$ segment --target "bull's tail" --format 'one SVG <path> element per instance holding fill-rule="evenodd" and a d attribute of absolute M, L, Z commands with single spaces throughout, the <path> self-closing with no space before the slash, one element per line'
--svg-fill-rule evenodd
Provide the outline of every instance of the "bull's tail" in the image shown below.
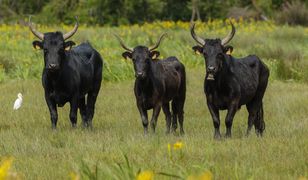
<path fill-rule="evenodd" d="M 260 108 L 257 113 L 256 118 L 254 122 L 255 127 L 257 134 L 262 135 L 262 134 L 265 129 L 264 113 L 263 112 L 263 104 L 261 101 L 261 105 Z"/>

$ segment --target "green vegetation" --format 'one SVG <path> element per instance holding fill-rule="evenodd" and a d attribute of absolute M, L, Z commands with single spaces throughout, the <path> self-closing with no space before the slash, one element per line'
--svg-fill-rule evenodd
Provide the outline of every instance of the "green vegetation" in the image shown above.
<path fill-rule="evenodd" d="M 203 57 L 195 55 L 191 48 L 195 43 L 190 36 L 189 23 L 180 21 L 166 21 L 127 26 L 112 27 L 86 26 L 82 23 L 77 33 L 72 39 L 78 44 L 88 40 L 101 54 L 105 61 L 103 85 L 98 98 L 94 120 L 94 130 L 84 130 L 79 125 L 77 129 L 71 128 L 68 116 L 69 112 L 69 105 L 59 109 L 59 122 L 57 131 L 51 131 L 49 113 L 44 98 L 40 78 L 43 66 L 42 52 L 33 49 L 32 42 L 35 38 L 26 26 L 0 24 L 0 100 L 1 104 L 0 115 L 0 169 L 11 164 L 11 156 L 13 159 L 12 172 L 18 172 L 13 176 L 28 179 L 65 179 L 69 178 L 96 179 L 133 179 L 139 173 L 145 176 L 153 176 L 157 179 L 188 178 L 203 176 L 212 176 L 216 179 L 295 179 L 308 176 L 307 139 L 308 119 L 307 115 L 308 109 L 308 28 L 297 26 L 278 25 L 272 22 L 244 21 L 240 18 L 235 24 L 237 32 L 230 44 L 234 47 L 233 56 L 240 57 L 256 53 L 269 67 L 271 72 L 269 86 L 264 99 L 266 130 L 263 138 L 257 138 L 255 134 L 245 138 L 248 115 L 244 106 L 235 116 L 232 139 L 217 141 L 213 140 L 213 127 L 211 118 L 206 106 L 203 90 L 204 70 L 204 62 Z M 129 47 L 140 44 L 153 45 L 162 32 L 167 32 L 168 36 L 163 41 L 159 49 L 162 58 L 175 55 L 185 64 L 187 72 L 187 100 L 185 106 L 185 117 L 184 126 L 187 134 L 183 137 L 176 135 L 165 135 L 165 121 L 162 111 L 158 121 L 157 133 L 144 136 L 139 114 L 136 107 L 133 92 L 133 72 L 132 63 L 121 56 L 123 50 L 111 33 L 118 33 Z M 222 20 L 212 20 L 205 23 L 198 22 L 196 31 L 200 36 L 213 38 L 225 36 L 231 28 Z M 73 27 L 62 24 L 49 26 L 38 25 L 39 31 L 46 32 L 58 30 L 67 32 Z M 22 107 L 17 111 L 12 110 L 13 103 L 18 92 L 23 92 L 24 100 Z M 80 16 L 81 21 L 96 24 L 96 18 L 84 19 Z M 43 9 L 51 8 L 49 1 L 39 1 L 44 5 Z M 222 113 L 222 132 L 225 132 L 224 119 L 225 113 Z M 119 21 L 130 23 L 130 20 L 119 18 Z M 65 18 L 62 22 L 69 23 L 74 22 Z M 39 22 L 37 15 L 32 21 Z M 81 120 L 78 116 L 78 126 Z M 149 19 L 145 17 L 142 22 Z M 113 24 L 113 20 L 107 21 Z"/>
<path fill-rule="evenodd" d="M 94 47 L 99 51 L 105 60 L 104 77 L 104 81 L 119 81 L 132 78 L 133 73 L 131 62 L 122 58 L 121 54 L 123 50 L 112 33 L 117 33 L 123 38 L 128 46 L 135 46 L 141 44 L 149 46 L 154 44 L 161 33 L 167 32 L 168 36 L 163 41 L 159 49 L 163 57 L 175 55 L 185 64 L 187 68 L 193 68 L 203 66 L 203 58 L 195 55 L 191 48 L 195 43 L 189 34 L 189 22 L 182 22 L 162 21 L 164 22 L 148 23 L 141 26 L 137 25 L 131 26 L 109 27 L 91 27 L 81 26 L 76 34 L 72 39 L 76 44 L 89 40 Z M 308 28 L 299 27 L 279 26 L 271 22 L 249 22 L 240 20 L 234 23 L 237 31 L 235 36 L 230 45 L 234 46 L 234 57 L 241 57 L 246 56 L 249 54 L 256 54 L 271 68 L 271 79 L 288 80 L 293 80 L 301 82 L 308 82 L 308 50 Z M 31 33 L 27 26 L 15 25 L 0 25 L 0 82 L 4 82 L 10 79 L 39 79 L 43 68 L 43 59 L 42 52 L 32 47 L 32 41 L 36 39 Z M 200 36 L 213 38 L 220 37 L 224 37 L 230 30 L 230 26 L 222 20 L 216 20 L 205 23 L 197 23 L 197 32 Z M 47 32 L 59 30 L 66 32 L 73 28 L 70 26 L 60 25 L 58 26 L 39 26 L 38 29 L 43 32 Z M 37 21 L 35 17 L 33 21 Z"/>
<path fill-rule="evenodd" d="M 0 85 L 1 114 L 0 129 L 0 157 L 10 156 L 14 157 L 13 170 L 21 177 L 27 179 L 62 179 L 69 178 L 71 171 L 83 177 L 96 176 L 102 178 L 106 175 L 113 177 L 119 176 L 123 177 L 132 173 L 137 173 L 139 169 L 143 170 L 150 170 L 156 173 L 162 172 L 185 177 L 192 174 L 196 175 L 208 170 L 212 173 L 215 179 L 296 179 L 301 176 L 308 177 L 307 155 L 308 101 L 308 85 L 296 83 L 285 83 L 278 81 L 271 81 L 264 99 L 266 130 L 263 138 L 257 138 L 253 132 L 249 138 L 245 137 L 248 115 L 244 106 L 235 116 L 232 139 L 219 141 L 213 140 L 213 127 L 211 118 L 206 106 L 202 83 L 204 76 L 204 71 L 202 67 L 187 70 L 187 100 L 185 106 L 185 124 L 186 135 L 182 137 L 175 135 L 165 135 L 165 122 L 163 113 L 159 115 L 157 133 L 144 136 L 139 114 L 134 102 L 133 87 L 133 79 L 115 83 L 104 82 L 97 103 L 93 131 L 83 130 L 80 125 L 80 117 L 78 117 L 78 129 L 72 129 L 68 118 L 69 110 L 68 105 L 59 110 L 58 131 L 51 131 L 48 109 L 43 98 L 43 90 L 39 80 L 11 81 Z M 20 110 L 13 112 L 12 107 L 20 86 L 24 84 L 24 102 Z M 168 152 L 168 143 L 172 144 L 180 140 L 184 144 L 180 150 L 172 150 L 172 159 Z M 131 170 L 127 167 L 124 156 L 125 154 L 134 170 Z M 117 162 L 123 167 L 124 171 L 123 175 L 119 174 Z M 168 176 L 154 174 L 157 179 L 168 179 Z M 225 132 L 225 126 L 222 122 L 221 132 Z M 225 116 L 224 112 L 221 117 Z"/>
<path fill-rule="evenodd" d="M 143 23 L 157 21 L 157 20 L 190 21 L 193 15 L 195 19 L 206 21 L 212 19 L 231 17 L 237 18 L 241 17 L 265 20 L 268 19 L 275 19 L 279 22 L 283 23 L 307 25 L 307 17 L 308 9 L 306 8 L 308 1 L 304 0 L 215 0 L 149 0 L 17 0 L 0 0 L 0 6 L 1 10 L 0 15 L 0 23 L 12 23 L 17 22 L 22 23 L 30 14 L 38 17 L 40 23 L 49 24 L 62 23 L 71 24 L 75 15 L 80 16 L 80 21 L 84 24 L 114 25 Z"/>

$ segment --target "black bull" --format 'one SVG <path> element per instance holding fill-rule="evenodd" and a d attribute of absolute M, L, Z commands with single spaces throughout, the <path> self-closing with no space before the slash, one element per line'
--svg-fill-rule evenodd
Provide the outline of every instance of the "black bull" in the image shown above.
<path fill-rule="evenodd" d="M 208 108 L 212 117 L 215 130 L 214 138 L 219 138 L 221 137 L 219 128 L 220 124 L 219 110 L 228 110 L 225 121 L 227 130 L 226 133 L 226 137 L 231 137 L 231 129 L 234 116 L 236 112 L 242 105 L 246 105 L 249 114 L 248 121 L 247 136 L 254 124 L 256 131 L 256 133 L 261 136 L 265 128 L 265 123 L 263 117 L 263 106 L 262 100 L 268 83 L 269 71 L 265 64 L 255 55 L 250 55 L 243 58 L 237 59 L 225 53 L 232 47 L 228 46 L 225 46 L 233 37 L 235 33 L 235 28 L 231 22 L 232 30 L 224 40 L 216 39 L 204 39 L 197 36 L 194 31 L 195 24 L 191 28 L 191 35 L 199 45 L 193 47 L 193 50 L 197 51 L 203 55 L 205 59 L 206 69 L 206 76 L 204 82 L 204 91 L 206 96 Z"/>
<path fill-rule="evenodd" d="M 148 130 L 148 117 L 147 110 L 153 109 L 153 115 L 151 121 L 152 130 L 155 131 L 157 120 L 161 108 L 161 106 L 166 117 L 166 133 L 170 133 L 170 127 L 173 132 L 175 132 L 177 128 L 177 118 L 180 125 L 180 133 L 184 134 L 183 124 L 184 118 L 184 110 L 183 112 L 186 91 L 186 87 L 185 66 L 175 57 L 169 57 L 163 60 L 158 60 L 159 52 L 155 50 L 159 45 L 164 35 L 162 35 L 154 47 L 150 48 L 143 46 L 138 46 L 133 49 L 125 46 L 122 40 L 117 36 L 116 36 L 120 42 L 122 47 L 127 51 L 122 54 L 124 58 L 128 58 L 132 59 L 134 65 L 135 75 L 136 77 L 134 90 L 138 109 L 140 113 L 145 134 Z M 169 101 L 172 105 L 172 115 L 170 111 Z M 171 122 L 171 117 L 172 119 L 172 125 Z"/>
<path fill-rule="evenodd" d="M 29 27 L 33 34 L 42 41 L 34 41 L 33 45 L 36 49 L 40 49 L 44 51 L 44 68 L 42 76 L 42 82 L 45 93 L 45 99 L 49 109 L 51 118 L 52 128 L 56 128 L 58 117 L 57 110 L 57 106 L 61 107 L 68 102 L 70 103 L 70 112 L 69 116 L 72 126 L 76 128 L 77 118 L 78 107 L 85 127 L 92 127 L 92 120 L 94 113 L 96 99 L 100 89 L 102 78 L 103 61 L 99 53 L 88 43 L 83 43 L 73 48 L 71 47 L 76 44 L 72 41 L 65 41 L 74 35 L 78 28 L 78 21 L 72 31 L 63 35 L 61 32 L 40 33 L 34 28 L 29 19 Z M 86 100 L 86 94 L 87 96 L 87 103 Z"/>

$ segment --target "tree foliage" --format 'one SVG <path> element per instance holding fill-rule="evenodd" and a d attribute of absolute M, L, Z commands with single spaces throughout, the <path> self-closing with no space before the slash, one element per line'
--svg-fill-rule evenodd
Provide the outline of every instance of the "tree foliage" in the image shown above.
<path fill-rule="evenodd" d="M 79 17 L 80 22 L 92 25 L 94 24 L 103 25 L 109 24 L 109 25 L 132 24 L 140 24 L 146 22 L 151 22 L 156 20 L 189 21 L 194 13 L 192 13 L 193 9 L 196 10 L 198 18 L 205 20 L 217 18 L 225 18 L 231 14 L 237 14 L 241 15 L 244 13 L 255 16 L 260 15 L 265 15 L 270 17 L 274 17 L 275 12 L 282 9 L 282 4 L 288 0 L 200 0 L 0 0 L 0 22 L 15 22 L 25 19 L 30 15 L 35 15 L 40 23 L 51 24 L 62 22 L 66 24 L 73 23 L 75 15 Z M 301 2 L 308 4 L 305 0 L 302 0 Z M 193 4 L 198 7 L 192 8 Z"/>

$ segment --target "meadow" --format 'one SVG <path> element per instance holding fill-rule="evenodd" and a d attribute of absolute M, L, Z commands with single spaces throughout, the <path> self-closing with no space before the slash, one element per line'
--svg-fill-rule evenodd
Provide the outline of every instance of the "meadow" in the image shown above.
<path fill-rule="evenodd" d="M 79 115 L 78 120 L 78 128 L 72 130 L 68 116 L 69 105 L 60 109 L 58 127 L 56 131 L 51 130 L 49 113 L 44 98 L 40 78 L 43 65 L 42 53 L 32 48 L 32 42 L 35 38 L 26 27 L 17 25 L 0 25 L 0 103 L 0 178 L 3 164 L 11 158 L 12 162 L 9 174 L 12 178 L 31 179 L 135 179 L 136 175 L 152 176 L 156 179 L 199 179 L 203 178 L 224 179 L 300 179 L 308 176 L 308 112 L 308 29 L 301 27 L 278 26 L 270 22 L 240 22 L 235 23 L 237 33 L 230 44 L 234 46 L 233 55 L 237 57 L 253 54 L 259 55 L 269 67 L 271 71 L 269 86 L 264 98 L 264 105 L 266 128 L 264 136 L 259 139 L 253 132 L 250 137 L 245 137 L 248 115 L 244 106 L 235 115 L 232 138 L 215 141 L 213 137 L 213 125 L 207 108 L 203 91 L 204 69 L 204 61 L 202 57 L 194 54 L 191 48 L 195 43 L 190 36 L 189 23 L 179 22 L 159 22 L 150 24 L 114 27 L 89 27 L 81 26 L 77 33 L 72 39 L 78 43 L 88 40 L 99 50 L 105 61 L 103 84 L 97 101 L 93 130 L 81 129 Z M 165 123 L 163 112 L 159 115 L 157 133 L 144 136 L 140 118 L 135 103 L 133 92 L 133 74 L 132 63 L 121 57 L 122 50 L 112 33 L 118 33 L 125 41 L 128 46 L 134 46 L 138 44 L 153 45 L 162 32 L 167 32 L 168 36 L 162 43 L 159 49 L 163 58 L 174 54 L 185 64 L 187 72 L 187 98 L 185 106 L 185 118 L 184 122 L 185 136 L 173 135 L 165 135 Z M 210 22 L 197 24 L 197 34 L 206 37 L 221 37 L 226 35 L 231 28 L 222 21 L 217 20 Z M 24 99 L 22 107 L 17 111 L 13 111 L 12 106 L 18 92 L 23 91 Z M 37 26 L 40 31 L 68 30 L 73 27 L 60 26 Z M 221 131 L 225 133 L 224 112 L 221 116 Z"/>

